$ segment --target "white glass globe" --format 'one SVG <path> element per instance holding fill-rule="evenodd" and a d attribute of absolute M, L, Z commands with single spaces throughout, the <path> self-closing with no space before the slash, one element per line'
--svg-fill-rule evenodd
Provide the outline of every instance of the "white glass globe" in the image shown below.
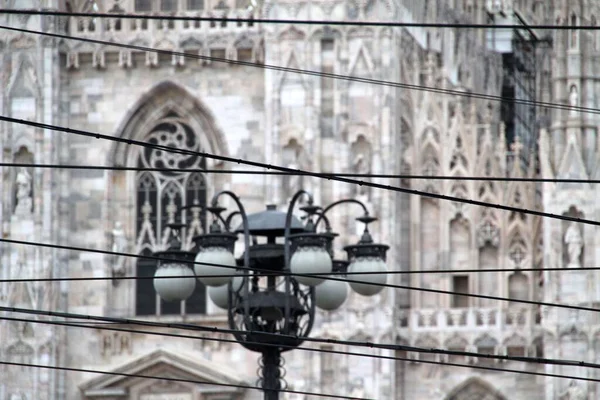
<path fill-rule="evenodd" d="M 227 284 L 231 280 L 230 276 L 219 277 L 214 275 L 231 275 L 234 273 L 236 265 L 236 261 L 232 253 L 222 247 L 208 247 L 203 249 L 196 255 L 195 262 L 198 263 L 207 263 L 205 264 L 195 264 L 194 269 L 198 280 L 208 286 L 221 286 Z"/>
<path fill-rule="evenodd" d="M 328 252 L 321 248 L 315 247 L 299 247 L 294 253 L 290 261 L 290 267 L 292 274 L 328 274 L 332 272 L 332 261 Z M 314 286 L 319 284 L 324 281 L 324 277 L 318 276 L 305 276 L 297 275 L 293 277 L 300 283 L 309 286 Z"/>
<path fill-rule="evenodd" d="M 380 286 L 387 282 L 387 271 L 385 263 L 380 258 L 360 257 L 351 262 L 348 268 L 348 273 L 378 272 L 374 274 L 366 274 L 348 275 L 348 279 L 352 281 L 361 281 L 359 282 L 348 282 L 350 286 L 355 292 L 364 296 L 371 296 L 376 294 L 383 290 L 384 286 Z"/>
<path fill-rule="evenodd" d="M 322 310 L 331 311 L 340 307 L 346 300 L 348 292 L 348 286 L 346 282 L 342 281 L 325 279 L 325 281 L 315 287 L 315 298 L 316 306 Z"/>
<path fill-rule="evenodd" d="M 187 299 L 193 293 L 196 284 L 194 274 L 192 270 L 187 265 L 179 263 L 161 263 L 154 276 L 153 283 L 155 290 L 161 298 L 166 301 L 179 301 Z"/>
<path fill-rule="evenodd" d="M 221 286 L 208 288 L 208 294 L 210 298 L 217 307 L 224 309 L 228 309 L 228 303 L 229 285 L 227 284 Z M 242 286 L 243 282 L 243 276 L 235 276 L 232 281 L 232 289 L 235 291 L 239 290 Z"/>

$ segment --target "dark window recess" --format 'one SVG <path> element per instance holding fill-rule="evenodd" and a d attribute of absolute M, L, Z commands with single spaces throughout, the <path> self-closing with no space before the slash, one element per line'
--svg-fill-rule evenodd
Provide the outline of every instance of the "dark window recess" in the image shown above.
<path fill-rule="evenodd" d="M 187 0 L 187 10 L 200 10 L 204 9 L 204 0 Z"/>
<path fill-rule="evenodd" d="M 153 277 L 156 269 L 156 261 L 152 260 L 143 259 L 139 258 L 137 264 L 137 276 L 141 278 L 147 278 L 145 279 L 136 279 L 136 315 L 154 315 L 157 313 L 156 306 L 156 293 L 153 286 L 153 279 L 146 279 L 149 277 Z M 142 253 L 144 255 L 151 255 L 150 251 Z"/>
<path fill-rule="evenodd" d="M 186 300 L 185 305 L 185 314 L 202 314 L 206 313 L 206 287 L 197 281 L 196 284 L 196 288 L 192 295 Z"/>
<path fill-rule="evenodd" d="M 177 301 L 173 301 L 169 302 L 160 299 L 160 314 L 163 315 L 177 315 L 182 313 L 182 306 L 181 302 Z"/>
<path fill-rule="evenodd" d="M 238 49 L 237 50 L 237 57 L 238 61 L 242 61 L 249 62 L 252 60 L 252 49 L 250 48 L 240 48 Z"/>
<path fill-rule="evenodd" d="M 495 355 L 495 347 L 489 346 L 477 346 L 477 353 L 481 354 L 490 355 Z M 496 362 L 494 358 L 482 357 L 475 357 L 477 364 L 486 366 L 490 366 L 492 365 Z"/>
<path fill-rule="evenodd" d="M 532 102 L 536 99 L 536 43 L 534 37 L 527 37 L 520 31 L 514 31 L 513 52 L 503 54 L 503 60 L 502 97 L 508 101 L 502 101 L 501 112 L 501 119 L 505 126 L 505 138 L 509 151 L 513 150 L 513 144 L 518 136 L 521 145 L 520 154 L 521 167 L 525 169 L 529 166 L 531 155 L 537 151 L 536 109 Z M 519 99 L 519 103 L 512 102 Z"/>
<path fill-rule="evenodd" d="M 163 11 L 177 11 L 177 0 L 161 0 L 160 6 L 160 10 Z"/>
<path fill-rule="evenodd" d="M 134 5 L 135 11 L 140 12 L 148 12 L 152 11 L 152 0 L 135 0 L 135 4 Z"/>
<path fill-rule="evenodd" d="M 452 291 L 456 293 L 452 297 L 452 307 L 457 308 L 465 308 L 469 307 L 469 297 L 465 296 L 462 296 L 458 293 L 469 293 L 469 280 L 468 276 L 462 275 L 457 275 L 452 277 Z"/>
<path fill-rule="evenodd" d="M 171 54 L 163 53 L 159 53 L 158 56 L 158 61 L 159 63 L 164 65 L 171 64 L 173 59 L 173 57 Z"/>
<path fill-rule="evenodd" d="M 211 58 L 215 58 L 224 59 L 226 54 L 226 53 L 225 49 L 211 49 L 210 52 L 210 56 Z"/>
<path fill-rule="evenodd" d="M 507 349 L 507 356 L 516 357 L 524 357 L 526 354 L 525 347 L 521 346 L 508 346 Z"/>

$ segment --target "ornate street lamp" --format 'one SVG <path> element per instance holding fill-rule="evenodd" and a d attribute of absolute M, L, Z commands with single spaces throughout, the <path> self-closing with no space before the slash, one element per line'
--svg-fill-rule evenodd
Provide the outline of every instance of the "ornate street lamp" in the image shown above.
<path fill-rule="evenodd" d="M 367 226 L 377 219 L 370 216 L 364 204 L 354 199 L 341 200 L 324 208 L 314 205 L 312 194 L 302 190 L 293 196 L 286 213 L 278 211 L 271 205 L 263 212 L 247 215 L 239 198 L 228 190 L 216 194 L 207 210 L 214 217 L 208 233 L 193 238 L 199 249 L 193 270 L 189 267 L 194 256 L 180 249 L 180 243 L 174 238 L 169 249 L 159 255 L 172 261 L 162 261 L 156 273 L 154 284 L 159 296 L 168 302 L 186 299 L 194 289 L 193 273 L 200 282 L 208 286 L 208 294 L 216 306 L 227 309 L 230 328 L 236 331 L 235 339 L 246 348 L 262 354 L 260 383 L 266 400 L 276 400 L 282 387 L 281 353 L 298 347 L 310 333 L 314 322 L 316 307 L 328 311 L 337 309 L 345 302 L 349 285 L 342 279 L 347 272 L 360 273 L 352 276 L 351 288 L 360 295 L 370 296 L 379 293 L 387 279 L 385 261 L 388 246 L 374 243 Z M 345 203 L 354 203 L 362 207 L 363 215 L 356 219 L 365 224 L 365 230 L 358 243 L 344 248 L 348 255 L 348 260 L 333 260 L 333 241 L 337 234 L 333 233 L 327 214 L 332 208 Z M 237 204 L 237 210 L 224 217 L 226 209 L 218 205 L 221 196 L 228 196 Z M 242 260 L 235 260 L 233 252 L 236 239 L 241 233 L 244 241 L 244 251 Z M 307 197 L 306 205 L 299 209 L 305 213 L 305 224 L 292 215 L 296 204 L 301 197 Z M 231 221 L 233 216 L 240 216 L 243 224 L 235 230 L 231 230 Z M 222 275 L 236 275 L 233 279 Z M 328 275 L 338 280 L 329 280 Z"/>

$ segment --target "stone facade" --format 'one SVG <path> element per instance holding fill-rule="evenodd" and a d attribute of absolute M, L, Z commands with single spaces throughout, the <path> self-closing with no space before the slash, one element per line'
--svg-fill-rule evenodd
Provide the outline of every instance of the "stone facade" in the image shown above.
<path fill-rule="evenodd" d="M 373 21 L 515 23 L 595 24 L 600 8 L 592 1 L 383 1 L 196 1 L 118 0 L 92 1 L 25 0 L 8 2 L 8 7 L 115 12 L 114 19 L 84 18 L 59 19 L 0 15 L 0 24 L 187 53 L 191 57 L 3 31 L 0 40 L 1 115 L 242 159 L 314 171 L 377 174 L 599 179 L 600 148 L 595 114 L 570 110 L 515 108 L 459 94 L 503 95 L 518 59 L 518 43 L 532 46 L 527 60 L 534 60 L 533 92 L 514 92 L 513 96 L 582 107 L 598 108 L 600 39 L 595 31 L 571 31 L 535 32 L 537 41 L 513 41 L 515 32 L 452 29 L 169 21 L 118 18 L 118 13 L 165 11 L 212 17 Z M 260 211 L 270 202 L 283 209 L 295 190 L 305 187 L 322 205 L 347 196 L 362 200 L 380 219 L 373 228 L 374 237 L 391 245 L 387 266 L 394 271 L 433 271 L 428 273 L 390 275 L 390 283 L 421 288 L 589 306 L 600 302 L 600 272 L 580 269 L 598 266 L 600 237 L 592 226 L 308 177 L 226 173 L 260 168 L 149 150 L 132 145 L 0 122 L 1 162 L 123 167 L 119 169 L 2 168 L 0 218 L 5 239 L 144 254 L 164 248 L 174 207 L 205 202 L 218 190 L 229 188 L 241 196 L 249 212 Z M 7 361 L 160 376 L 210 382 L 200 385 L 0 365 L 0 399 L 207 399 L 260 399 L 259 391 L 223 388 L 209 383 L 256 384 L 257 356 L 235 344 L 213 340 L 231 338 L 208 333 L 192 338 L 158 336 L 166 330 L 144 328 L 148 334 L 105 330 L 100 323 L 89 329 L 44 324 L 36 321 L 0 320 L 0 359 Z M 386 290 L 371 299 L 352 294 L 340 311 L 319 314 L 312 336 L 519 356 L 532 356 L 600 362 L 598 321 L 593 313 L 414 290 Z M 381 399 L 533 399 L 591 399 L 600 396 L 595 383 L 476 369 L 480 366 L 600 378 L 593 369 L 471 359 L 465 357 L 371 350 L 313 343 L 306 346 L 328 350 L 361 352 L 381 358 L 302 351 L 286 353 L 287 385 L 293 389 Z M 1 283 L 0 304 L 5 306 L 226 327 L 226 316 L 198 291 L 194 301 L 171 307 L 152 298 L 140 301 L 140 283 L 130 278 L 142 270 L 136 260 L 93 253 L 2 243 L 0 279 L 118 277 L 114 280 Z M 599 185 L 577 183 L 370 178 L 374 182 L 445 195 L 598 220 Z M 208 60 L 205 56 L 404 84 L 376 84 Z M 331 218 L 344 246 L 359 239 L 353 211 L 339 208 Z M 565 268 L 559 271 L 463 272 L 467 269 L 524 268 Z M 190 210 L 188 237 L 203 230 L 203 218 Z M 209 170 L 195 173 L 140 171 L 137 167 Z M 534 125 L 514 121 L 514 115 L 535 117 Z M 465 364 L 469 367 L 430 364 L 423 361 Z M 6 313 L 3 317 L 27 319 L 32 316 Z M 182 336 L 191 332 L 175 329 L 167 331 Z M 454 94 L 437 94 L 435 90 L 452 90 Z"/>

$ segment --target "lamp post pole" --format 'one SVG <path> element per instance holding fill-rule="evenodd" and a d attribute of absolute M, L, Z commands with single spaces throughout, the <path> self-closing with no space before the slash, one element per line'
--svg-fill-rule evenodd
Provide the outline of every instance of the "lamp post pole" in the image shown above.
<path fill-rule="evenodd" d="M 316 308 L 330 311 L 340 307 L 347 297 L 347 283 L 339 280 L 326 280 L 330 274 L 344 274 L 345 270 L 364 273 L 353 277 L 350 287 L 359 294 L 369 296 L 380 293 L 387 278 L 385 264 L 387 245 L 373 243 L 367 226 L 376 219 L 370 216 L 364 204 L 354 199 L 341 200 L 324 208 L 314 205 L 312 195 L 302 189 L 293 196 L 285 214 L 269 204 L 265 211 L 247 215 L 241 201 L 233 192 L 223 191 L 216 194 L 207 210 L 214 216 L 208 233 L 194 237 L 198 250 L 193 267 L 188 256 L 175 261 L 173 255 L 184 254 L 174 241 L 166 253 L 171 259 L 159 262 L 153 285 L 162 299 L 169 301 L 183 300 L 192 293 L 195 282 L 193 276 L 208 287 L 209 298 L 219 307 L 227 310 L 229 327 L 233 330 L 235 339 L 247 349 L 261 354 L 259 382 L 266 400 L 278 400 L 280 391 L 286 388 L 283 378 L 282 353 L 298 347 L 310 333 L 315 319 Z M 362 208 L 363 214 L 357 220 L 365 224 L 364 234 L 356 245 L 346 246 L 347 260 L 333 260 L 333 240 L 337 235 L 332 232 L 330 222 L 326 215 L 331 208 L 352 202 Z M 227 210 L 219 205 L 219 199 L 223 196 L 231 197 L 238 209 L 223 217 Z M 243 259 L 236 260 L 233 255 L 237 235 L 242 235 L 244 243 Z M 300 198 L 306 198 L 305 205 L 299 208 L 305 215 L 305 224 L 293 215 Z M 230 226 L 233 216 L 241 216 L 242 224 L 233 231 Z"/>

